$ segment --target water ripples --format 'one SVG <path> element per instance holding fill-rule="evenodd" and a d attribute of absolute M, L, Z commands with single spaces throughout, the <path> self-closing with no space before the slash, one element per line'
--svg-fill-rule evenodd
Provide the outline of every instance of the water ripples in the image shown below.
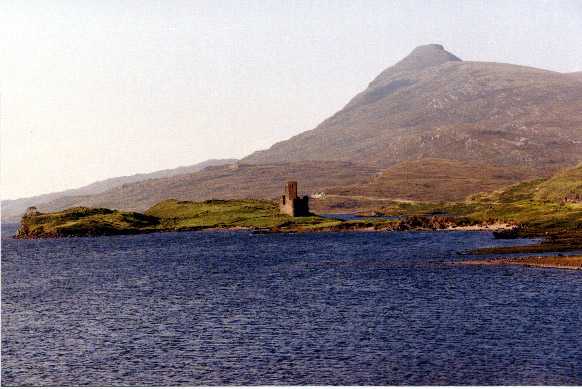
<path fill-rule="evenodd" d="M 509 267 L 457 267 L 444 261 L 460 258 L 459 251 L 496 244 L 506 245 L 516 242 L 492 241 L 490 234 L 470 232 L 432 233 L 375 233 L 259 235 L 244 233 L 158 233 L 140 236 L 27 241 L 2 240 L 2 379 L 4 385 L 253 385 L 263 384 L 318 385 L 535 384 L 582 384 L 581 272 Z"/>

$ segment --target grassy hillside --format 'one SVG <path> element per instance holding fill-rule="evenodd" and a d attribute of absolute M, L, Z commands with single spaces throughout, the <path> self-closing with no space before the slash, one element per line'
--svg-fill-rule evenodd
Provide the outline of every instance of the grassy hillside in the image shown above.
<path fill-rule="evenodd" d="M 467 216 L 475 219 L 486 220 L 498 220 L 509 221 L 519 224 L 532 231 L 539 231 L 545 234 L 565 230 L 582 232 L 582 164 L 574 168 L 567 169 L 547 179 L 540 179 L 526 182 L 511 186 L 503 190 L 471 196 L 462 211 Z"/>
<path fill-rule="evenodd" d="M 534 196 L 536 200 L 541 201 L 568 202 L 582 202 L 582 163 L 575 168 L 564 170 L 548 180 L 543 182 L 536 188 Z"/>
<path fill-rule="evenodd" d="M 526 226 L 532 231 L 537 230 L 545 232 L 560 231 L 560 229 L 575 230 L 582 230 L 582 163 L 574 168 L 566 169 L 551 177 L 532 180 L 508 186 L 502 189 L 484 192 L 469 196 L 465 201 L 452 202 L 408 201 L 397 201 L 387 198 L 352 195 L 330 196 L 326 199 L 313 202 L 315 207 L 327 210 L 340 209 L 345 212 L 358 210 L 360 214 L 379 214 L 413 216 L 445 215 L 456 218 L 463 218 L 472 223 L 503 222 Z M 454 172 L 455 164 L 448 161 L 442 161 L 443 171 L 425 172 L 421 175 L 408 179 L 408 183 L 421 183 L 441 180 L 444 175 L 455 176 L 460 174 Z M 398 171 L 393 175 L 393 185 L 407 186 L 404 170 L 398 178 Z M 459 178 L 459 187 L 469 185 L 471 170 L 465 172 L 466 178 Z M 463 188 L 443 184 L 442 189 L 462 192 Z M 411 186 L 422 193 L 422 185 L 413 185 Z M 377 179 L 384 180 L 384 174 Z M 447 165 L 453 169 L 445 169 Z"/>
<path fill-rule="evenodd" d="M 548 179 L 538 179 L 514 185 L 502 190 L 471 196 L 467 201 L 455 203 L 395 203 L 379 208 L 376 212 L 410 215 L 445 215 L 456 220 L 456 224 L 508 223 L 518 226 L 513 230 L 500 235 L 507 237 L 545 237 L 544 243 L 530 246 L 478 250 L 482 253 L 538 252 L 582 249 L 582 199 L 582 183 L 581 166 L 566 170 Z M 568 197 L 569 201 L 564 201 L 564 196 Z"/>
<path fill-rule="evenodd" d="M 533 232 L 545 233 L 558 233 L 565 230 L 582 231 L 582 202 L 564 202 L 547 200 L 546 197 L 560 199 L 560 191 L 550 191 L 548 187 L 552 184 L 552 179 L 548 180 L 537 180 L 515 185 L 505 190 L 488 194 L 473 196 L 466 206 L 465 212 L 468 217 L 481 220 L 501 220 L 516 223 Z M 541 196 L 545 200 L 539 200 Z"/>

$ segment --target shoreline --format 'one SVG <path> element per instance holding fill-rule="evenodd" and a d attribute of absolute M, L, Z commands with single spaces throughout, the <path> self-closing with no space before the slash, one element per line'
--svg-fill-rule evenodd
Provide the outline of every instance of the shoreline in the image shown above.
<path fill-rule="evenodd" d="M 547 268 L 582 271 L 582 255 L 573 255 L 571 256 L 534 256 L 518 258 L 501 258 L 485 259 L 467 260 L 460 262 L 454 262 L 459 265 L 472 266 L 500 266 L 507 265 L 531 267 L 542 268 Z"/>
<path fill-rule="evenodd" d="M 481 224 L 462 226 L 453 226 L 445 228 L 444 230 L 451 231 L 510 231 L 515 229 L 518 227 L 514 224 L 504 223 L 494 223 L 490 224 Z"/>
<path fill-rule="evenodd" d="M 103 234 L 98 233 L 94 234 L 78 235 L 53 235 L 25 236 L 12 235 L 11 238 L 19 240 L 52 239 L 109 236 L 129 236 L 156 233 L 181 232 L 238 232 L 245 231 L 257 234 L 314 233 L 326 233 L 365 232 L 369 233 L 404 232 L 459 232 L 463 231 L 470 232 L 483 232 L 510 231 L 516 227 L 513 225 L 502 223 L 470 225 L 468 226 L 450 226 L 443 228 L 413 227 L 405 228 L 395 228 L 388 226 L 360 225 L 356 222 L 345 222 L 337 225 L 309 228 L 302 227 L 272 228 L 251 227 L 245 226 L 215 227 L 191 227 L 175 229 L 151 229 L 135 230 L 129 229 L 122 232 Z"/>

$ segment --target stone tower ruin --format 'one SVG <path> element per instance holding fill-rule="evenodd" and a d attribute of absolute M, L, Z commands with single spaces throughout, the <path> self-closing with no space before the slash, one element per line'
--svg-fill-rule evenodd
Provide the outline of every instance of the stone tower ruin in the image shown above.
<path fill-rule="evenodd" d="M 290 181 L 285 184 L 284 188 L 284 192 L 281 197 L 279 205 L 280 207 L 280 212 L 289 215 L 293 217 L 302 216 L 310 216 L 308 201 L 308 196 L 298 197 L 297 182 L 295 181 Z"/>

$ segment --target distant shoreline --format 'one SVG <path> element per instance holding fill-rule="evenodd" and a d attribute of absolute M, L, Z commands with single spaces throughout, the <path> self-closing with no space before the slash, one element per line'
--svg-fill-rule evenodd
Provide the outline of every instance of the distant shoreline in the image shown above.
<path fill-rule="evenodd" d="M 397 228 L 390 225 L 371 225 L 365 222 L 361 223 L 355 222 L 343 222 L 335 220 L 338 224 L 327 226 L 306 228 L 302 226 L 294 226 L 282 228 L 273 227 L 267 228 L 248 226 L 208 227 L 187 227 L 179 229 L 143 229 L 145 230 L 133 229 L 104 233 L 93 231 L 78 235 L 74 234 L 35 235 L 23 234 L 18 231 L 11 237 L 21 240 L 77 238 L 82 237 L 121 236 L 130 236 L 157 233 L 180 232 L 239 232 L 244 231 L 256 234 L 293 234 L 316 233 L 378 233 L 401 232 L 493 232 L 510 231 L 515 227 L 510 225 L 490 224 L 463 226 L 450 226 L 442 228 L 433 228 L 426 226 L 408 226 Z M 9 223 L 11 224 L 21 226 L 19 223 Z"/>
<path fill-rule="evenodd" d="M 21 240 L 77 238 L 82 237 L 123 236 L 145 235 L 155 233 L 182 232 L 239 232 L 244 231 L 259 234 L 292 234 L 315 233 L 335 233 L 354 232 L 378 233 L 401 232 L 493 232 L 503 230 L 511 230 L 511 227 L 501 228 L 496 224 L 490 225 L 480 225 L 461 227 L 433 228 L 423 227 L 416 227 L 405 229 L 378 228 L 373 226 L 364 226 L 341 224 L 333 226 L 307 229 L 305 228 L 287 228 L 283 229 L 271 228 L 244 227 L 240 226 L 232 227 L 210 227 L 175 229 L 143 230 L 127 231 L 109 234 L 65 235 L 38 236 L 30 237 L 14 235 L 10 237 Z M 20 223 L 5 223 L 17 226 Z"/>

